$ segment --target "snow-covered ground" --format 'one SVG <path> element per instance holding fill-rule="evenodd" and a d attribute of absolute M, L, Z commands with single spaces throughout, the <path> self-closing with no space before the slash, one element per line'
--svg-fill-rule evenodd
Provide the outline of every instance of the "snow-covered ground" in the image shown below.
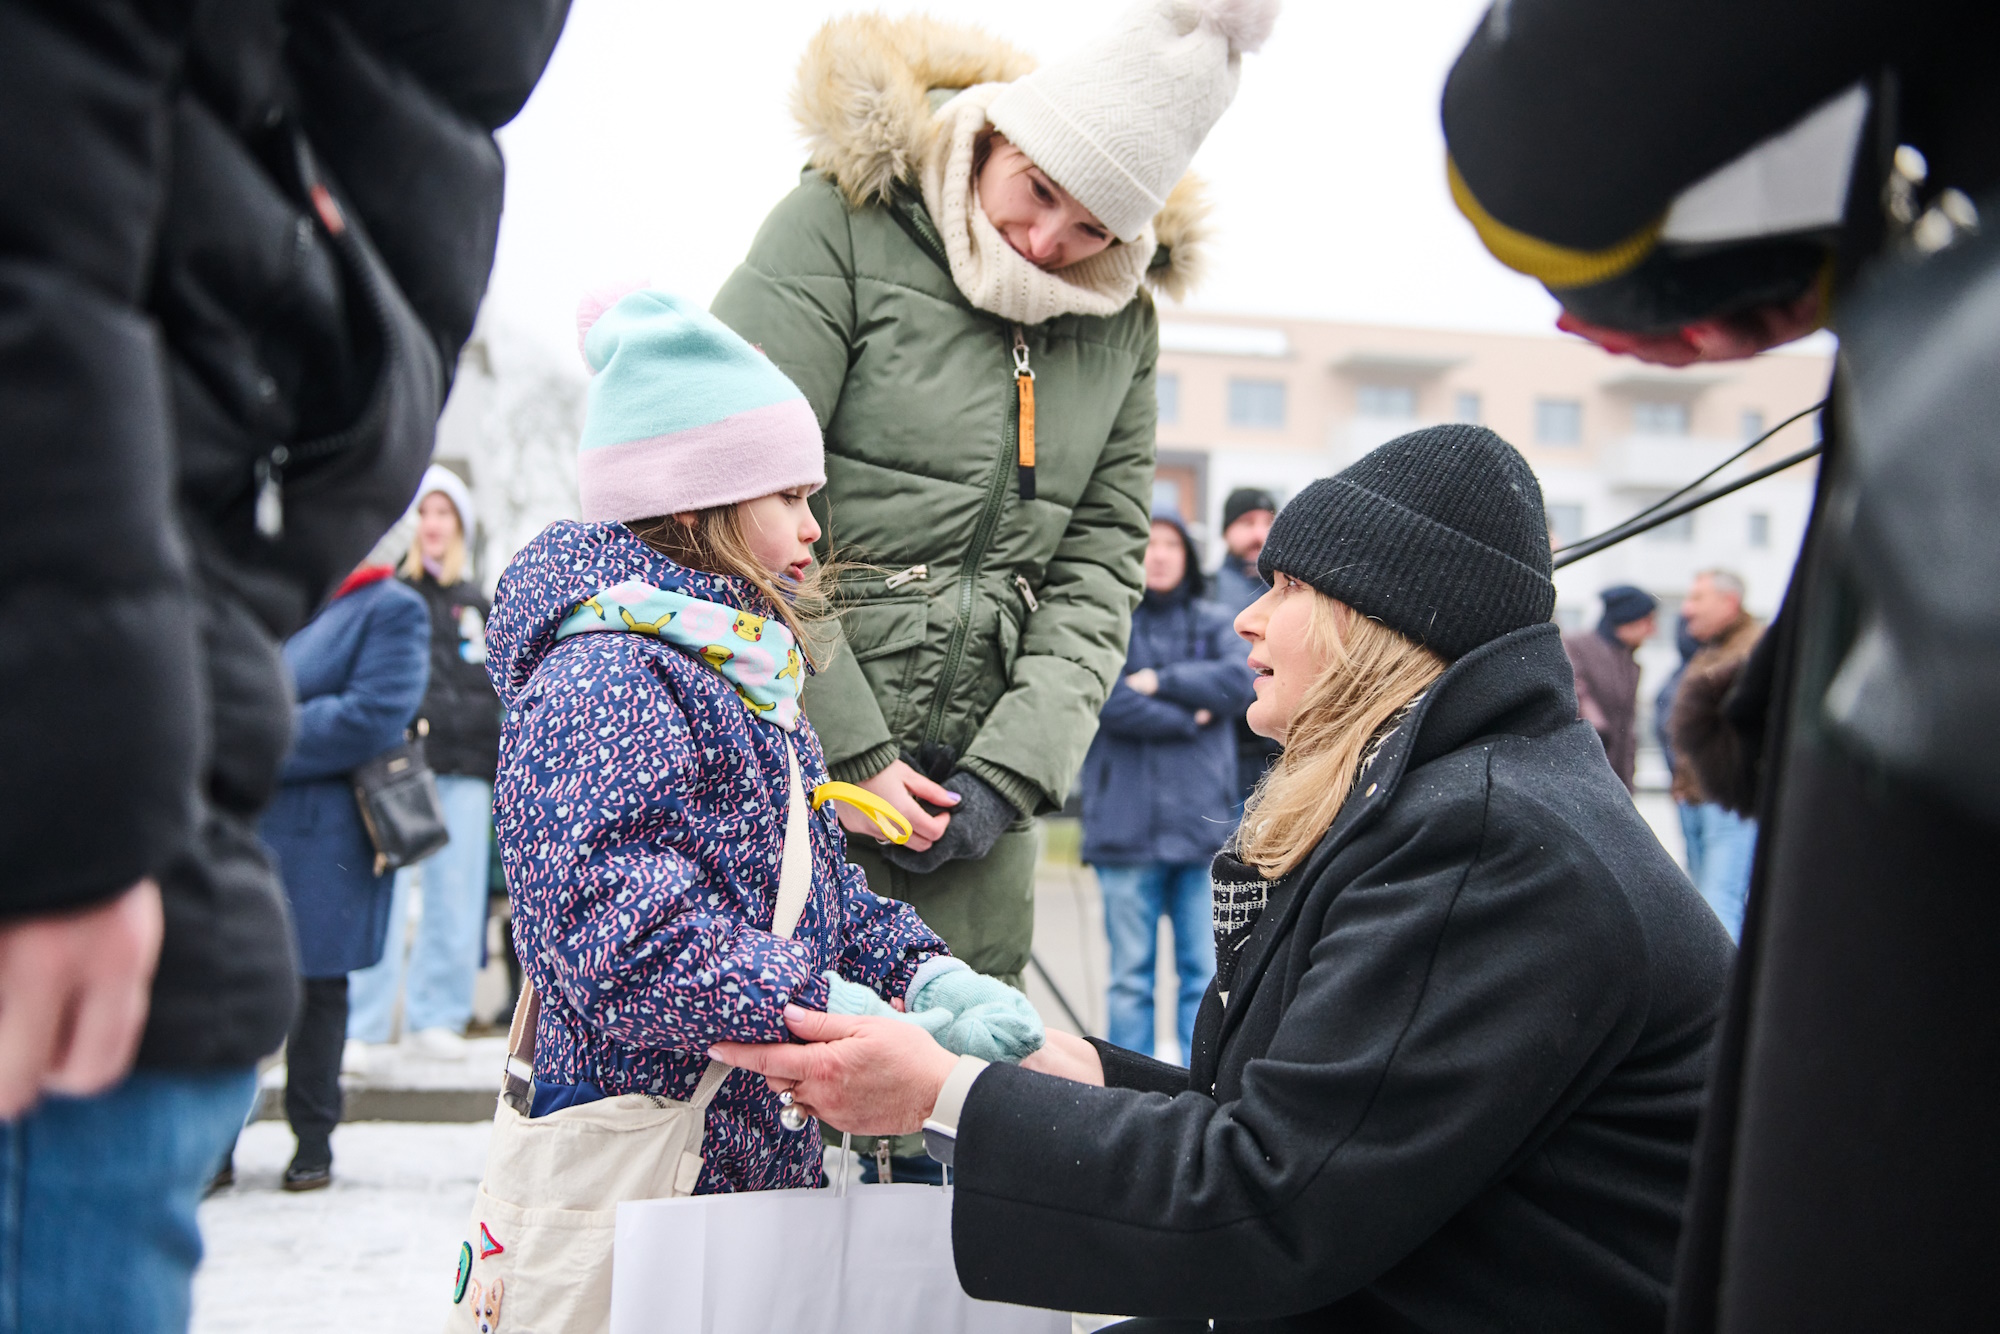
<path fill-rule="evenodd" d="M 246 1127 L 236 1153 L 237 1185 L 205 1202 L 199 1215 L 207 1256 L 195 1280 L 193 1334 L 439 1334 L 449 1307 L 457 1253 L 483 1166 L 490 1124 L 353 1123 L 334 1132 L 335 1182 L 325 1190 L 295 1195 L 282 1192 L 277 1184 L 294 1146 L 285 1123 L 264 1121 Z"/>

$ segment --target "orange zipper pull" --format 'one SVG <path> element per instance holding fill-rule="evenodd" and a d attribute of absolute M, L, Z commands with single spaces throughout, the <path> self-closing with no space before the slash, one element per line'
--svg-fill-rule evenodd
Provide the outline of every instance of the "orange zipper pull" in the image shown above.
<path fill-rule="evenodd" d="M 1019 495 L 1022 500 L 1035 499 L 1035 420 L 1034 373 L 1029 364 L 1029 349 L 1022 329 L 1018 325 L 1013 328 L 1013 356 L 1019 408 L 1018 449 Z"/>

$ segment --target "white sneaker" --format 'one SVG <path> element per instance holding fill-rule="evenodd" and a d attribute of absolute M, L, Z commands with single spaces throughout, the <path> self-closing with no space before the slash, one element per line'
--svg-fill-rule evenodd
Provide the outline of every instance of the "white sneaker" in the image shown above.
<path fill-rule="evenodd" d="M 360 1039 L 348 1038 L 344 1044 L 340 1068 L 341 1073 L 358 1077 L 367 1075 L 371 1062 L 371 1054 L 369 1044 Z"/>
<path fill-rule="evenodd" d="M 465 1039 L 458 1033 L 442 1027 L 434 1027 L 417 1031 L 408 1037 L 409 1045 L 420 1055 L 439 1060 L 461 1060 L 467 1055 L 467 1045 Z"/>

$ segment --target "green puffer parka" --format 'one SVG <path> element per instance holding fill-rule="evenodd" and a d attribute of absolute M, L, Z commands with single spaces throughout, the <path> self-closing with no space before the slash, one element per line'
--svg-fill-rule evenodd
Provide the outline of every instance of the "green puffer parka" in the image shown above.
<path fill-rule="evenodd" d="M 1019 495 L 1014 325 L 971 307 L 959 291 L 913 179 L 945 90 L 1020 76 L 1029 62 L 991 38 L 932 22 L 865 17 L 829 23 L 806 55 L 797 102 L 816 151 L 799 187 L 775 208 L 711 309 L 786 371 L 813 404 L 825 432 L 828 486 L 814 501 L 826 533 L 821 552 L 866 565 L 842 579 L 843 646 L 803 697 L 836 779 L 862 781 L 900 757 L 941 751 L 1006 795 L 1024 817 L 983 863 L 950 862 L 929 876 L 908 876 L 861 852 L 877 891 L 915 902 L 959 953 L 983 971 L 1013 975 L 1025 966 L 1031 925 L 1032 836 L 1025 817 L 1059 808 L 1081 764 L 1105 696 L 1124 660 L 1131 612 L 1140 594 L 1154 459 L 1157 316 L 1143 291 L 1113 317 L 1062 317 L 1021 330 L 1035 379 L 1036 455 L 1034 499 Z M 1188 277 L 1204 210 L 1187 182 L 1154 225 L 1164 238 L 1148 281 L 1174 295 Z M 997 879 L 1005 902 L 943 907 L 939 895 Z"/>

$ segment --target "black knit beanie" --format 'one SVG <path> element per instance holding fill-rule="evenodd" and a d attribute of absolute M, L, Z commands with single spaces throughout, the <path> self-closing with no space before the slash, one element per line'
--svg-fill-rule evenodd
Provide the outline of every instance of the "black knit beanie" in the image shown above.
<path fill-rule="evenodd" d="M 1279 513 L 1258 561 L 1265 578 L 1281 570 L 1452 660 L 1503 634 L 1551 619 L 1555 602 L 1549 541 L 1539 483 L 1518 451 L 1489 429 L 1452 423 L 1412 432 L 1383 444 L 1343 471 L 1310 484 Z"/>
<path fill-rule="evenodd" d="M 1269 492 L 1260 488 L 1244 487 L 1232 490 L 1225 500 L 1222 516 L 1222 530 L 1227 529 L 1246 514 L 1261 510 L 1276 513 L 1279 507 Z"/>

